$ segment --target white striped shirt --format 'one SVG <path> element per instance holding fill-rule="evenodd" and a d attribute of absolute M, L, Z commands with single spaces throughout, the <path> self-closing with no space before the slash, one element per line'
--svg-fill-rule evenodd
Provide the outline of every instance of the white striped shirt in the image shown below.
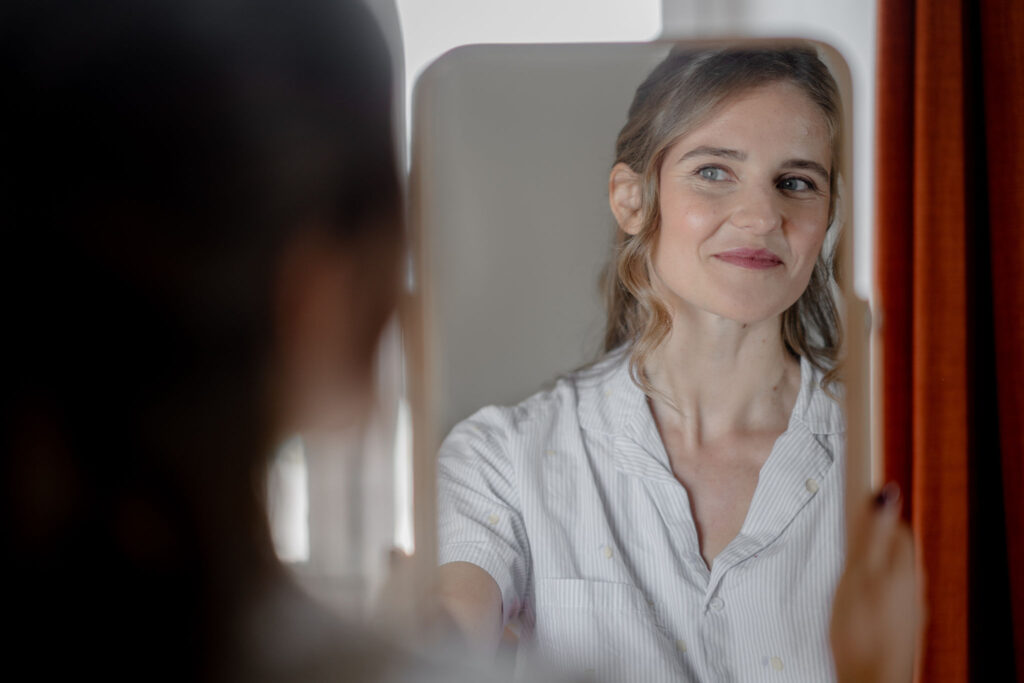
<path fill-rule="evenodd" d="M 488 571 L 501 589 L 505 621 L 518 615 L 522 624 L 516 676 L 529 680 L 538 665 L 602 681 L 776 681 L 821 683 L 835 678 L 827 637 L 831 601 L 843 561 L 844 429 L 840 407 L 819 388 L 820 374 L 802 359 L 800 390 L 786 431 L 779 437 L 763 467 L 742 530 L 715 559 L 710 572 L 702 559 L 686 490 L 674 476 L 644 394 L 629 377 L 626 356 L 619 354 L 563 379 L 515 407 L 486 407 L 455 427 L 441 448 L 439 467 L 439 520 L 440 562 L 468 561 Z"/>

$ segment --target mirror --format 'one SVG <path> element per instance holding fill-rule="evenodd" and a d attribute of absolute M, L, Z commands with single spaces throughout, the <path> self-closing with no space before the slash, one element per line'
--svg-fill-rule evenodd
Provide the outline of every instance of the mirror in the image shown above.
<path fill-rule="evenodd" d="M 455 505 L 507 543 L 458 556 L 489 571 L 501 592 L 502 616 L 520 622 L 517 674 L 536 664 L 599 680 L 652 677 L 755 678 L 784 669 L 810 679 L 829 675 L 826 636 L 827 604 L 841 558 L 844 490 L 868 490 L 866 317 L 848 282 L 840 283 L 848 345 L 845 390 L 847 473 L 843 471 L 840 407 L 819 393 L 815 404 L 837 420 L 809 418 L 804 441 L 783 452 L 789 430 L 768 445 L 738 529 L 711 557 L 700 554 L 714 530 L 697 523 L 699 500 L 665 447 L 667 428 L 620 364 L 617 382 L 555 384 L 556 379 L 601 357 L 605 316 L 598 282 L 619 230 L 608 201 L 609 175 L 615 163 L 615 144 L 637 87 L 674 47 L 673 43 L 595 45 L 470 46 L 449 52 L 422 76 L 415 92 L 410 206 L 418 293 L 406 313 L 413 413 L 417 553 L 428 565 L 439 555 L 435 530 L 422 521 L 437 519 L 436 454 L 443 436 L 483 405 L 515 405 L 545 387 L 562 392 L 581 416 L 576 431 L 547 421 L 533 433 L 515 421 L 535 419 L 530 407 L 480 416 L 455 437 L 468 459 L 485 459 L 496 438 L 508 438 L 535 453 L 504 464 L 476 483 L 498 497 L 475 510 L 469 494 Z M 835 224 L 826 243 L 838 238 L 837 255 L 849 275 L 852 178 L 849 73 L 840 56 L 826 45 L 814 46 L 839 85 L 844 130 Z M 810 405 L 809 366 L 804 364 L 792 397 L 793 413 Z M 798 580 L 791 579 L 816 551 L 832 556 Z M 601 439 L 585 402 L 611 426 Z M 603 400 L 619 391 L 632 392 L 626 404 Z M 639 416 L 623 428 L 618 415 L 633 410 Z M 687 49 L 711 49 L 717 44 L 693 42 Z M 831 520 L 823 532 L 814 515 Z M 441 547 L 441 562 L 456 557 Z"/>

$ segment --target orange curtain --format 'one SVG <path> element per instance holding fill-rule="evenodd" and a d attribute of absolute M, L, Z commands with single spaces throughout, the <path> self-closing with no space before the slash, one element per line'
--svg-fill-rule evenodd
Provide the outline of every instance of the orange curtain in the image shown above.
<path fill-rule="evenodd" d="M 921 681 L 1013 681 L 1024 675 L 1024 426 L 1024 185 L 1024 3 L 1019 0 L 917 0 L 879 0 L 877 148 L 876 152 L 878 313 L 881 341 L 885 474 L 903 488 L 925 572 L 929 618 L 918 676 Z"/>

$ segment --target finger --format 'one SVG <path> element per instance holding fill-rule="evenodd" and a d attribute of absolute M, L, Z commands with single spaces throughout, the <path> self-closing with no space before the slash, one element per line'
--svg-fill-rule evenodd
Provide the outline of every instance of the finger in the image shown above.
<path fill-rule="evenodd" d="M 899 513 L 901 505 L 899 486 L 890 482 L 884 486 L 875 499 L 873 508 L 867 524 L 863 550 L 866 569 L 872 572 L 885 570 L 889 563 L 893 549 L 893 544 L 899 528 Z"/>
<path fill-rule="evenodd" d="M 915 570 L 913 536 L 908 526 L 899 522 L 894 528 L 891 535 L 887 562 L 888 566 L 896 570 L 904 571 L 907 575 L 913 577 Z"/>
<path fill-rule="evenodd" d="M 872 528 L 878 502 L 878 495 L 872 495 L 865 499 L 857 511 L 855 519 L 851 521 L 849 537 L 847 543 L 847 566 L 864 565 L 873 535 Z"/>
<path fill-rule="evenodd" d="M 927 618 L 927 612 L 925 598 L 925 578 L 918 554 L 915 547 L 915 540 L 911 528 L 904 523 L 900 523 L 896 531 L 890 558 L 891 573 L 902 578 L 902 590 L 913 597 L 914 611 L 918 627 L 922 627 Z"/>

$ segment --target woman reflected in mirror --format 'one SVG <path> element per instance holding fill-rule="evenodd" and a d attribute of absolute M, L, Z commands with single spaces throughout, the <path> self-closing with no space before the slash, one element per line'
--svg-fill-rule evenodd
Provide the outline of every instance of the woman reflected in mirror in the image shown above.
<path fill-rule="evenodd" d="M 608 198 L 619 232 L 606 276 L 607 321 L 603 357 L 515 407 L 486 407 L 456 427 L 442 446 L 439 465 L 440 547 L 439 596 L 455 622 L 484 648 L 495 647 L 504 626 L 515 617 L 522 625 L 517 665 L 526 668 L 544 660 L 567 672 L 609 680 L 834 680 L 828 637 L 831 600 L 844 563 L 844 434 L 837 361 L 843 337 L 832 288 L 841 145 L 841 102 L 835 81 L 812 46 L 676 48 L 640 85 L 618 139 Z"/>

